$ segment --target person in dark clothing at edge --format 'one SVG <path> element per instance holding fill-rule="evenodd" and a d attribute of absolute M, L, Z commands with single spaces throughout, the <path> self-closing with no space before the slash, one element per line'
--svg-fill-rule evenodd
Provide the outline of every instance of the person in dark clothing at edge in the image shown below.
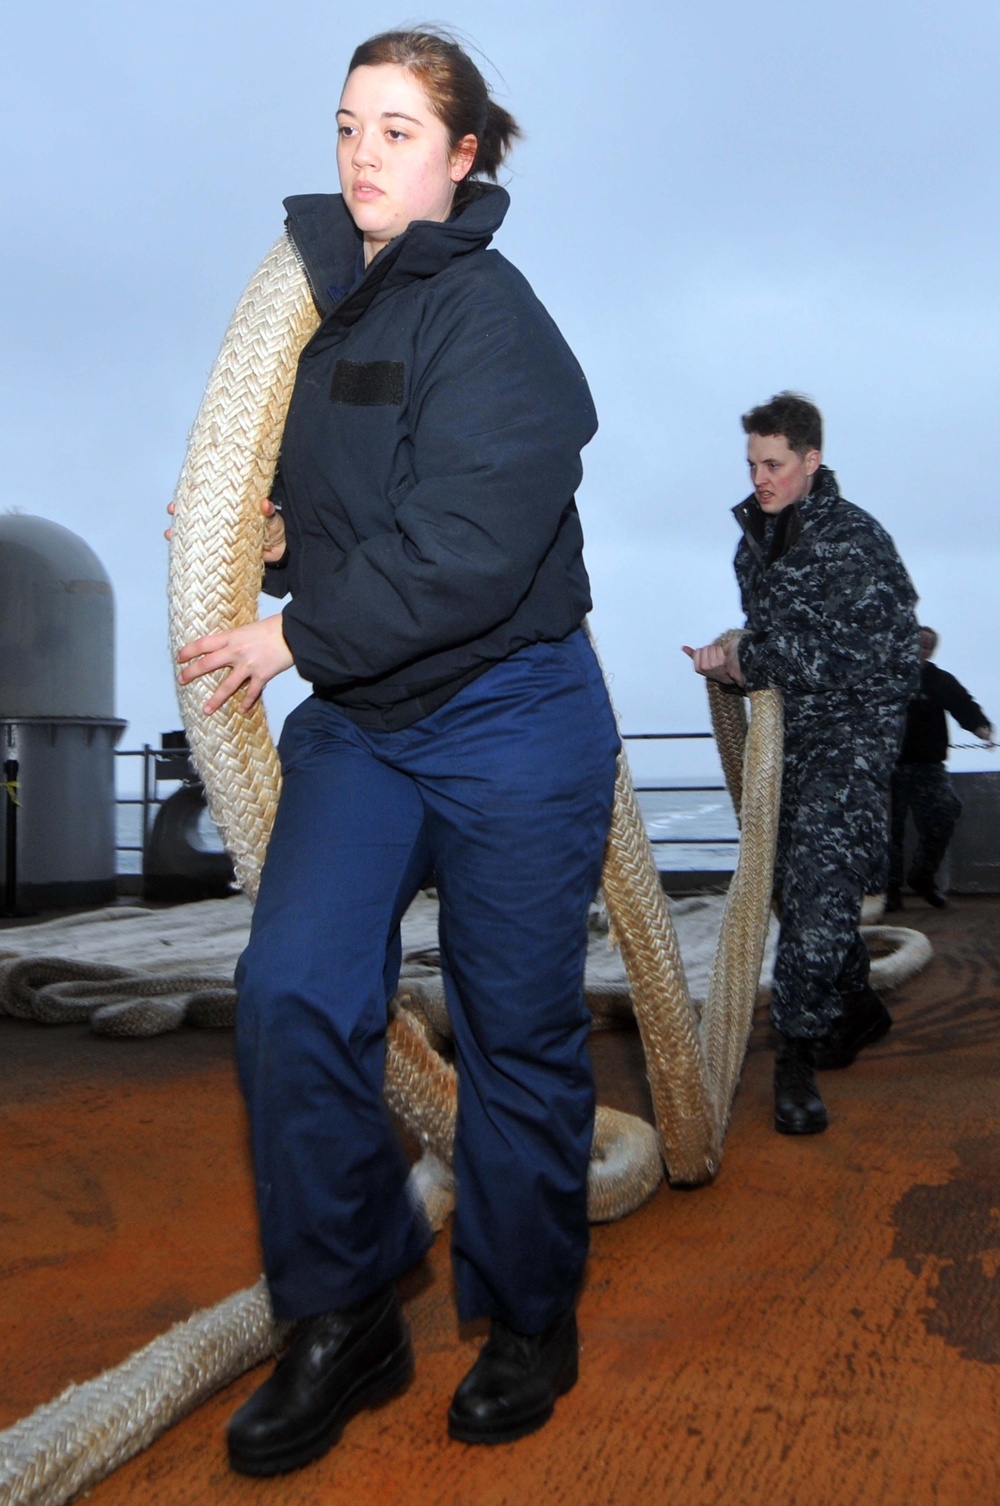
<path fill-rule="evenodd" d="M 518 130 L 465 52 L 447 34 L 424 30 L 377 35 L 354 51 L 338 112 L 340 194 L 290 198 L 287 225 L 323 320 L 300 356 L 268 518 L 267 589 L 290 598 L 281 615 L 195 641 L 180 652 L 185 682 L 214 669 L 231 671 L 206 703 L 210 711 L 241 690 L 247 707 L 273 675 L 294 666 L 315 691 L 287 720 L 280 740 L 283 786 L 247 947 L 238 967 L 237 1063 L 249 1114 L 266 1277 L 276 1317 L 298 1324 L 278 1367 L 229 1423 L 229 1458 L 235 1470 L 262 1475 L 295 1468 L 327 1451 L 350 1415 L 404 1387 L 414 1360 L 394 1281 L 424 1255 L 432 1237 L 381 1097 L 388 1007 L 400 970 L 400 917 L 433 872 L 439 894 L 441 958 L 459 1072 L 452 1255 L 460 1319 L 489 1318 L 490 1336 L 450 1402 L 448 1432 L 465 1443 L 509 1442 L 540 1427 L 578 1375 L 575 1303 L 588 1249 L 587 1177 L 595 1111 L 583 986 L 588 910 L 599 882 L 620 740 L 584 620 L 591 603 L 575 496 L 596 417 L 582 370 L 522 275 L 489 246 L 510 202 L 493 180 Z"/>
<path fill-rule="evenodd" d="M 946 770 L 948 735 L 945 712 L 950 713 L 961 727 L 993 748 L 993 728 L 986 714 L 954 676 L 930 662 L 939 638 L 934 628 L 920 626 L 920 690 L 908 708 L 902 751 L 892 775 L 890 790 L 890 857 L 886 909 L 893 912 L 902 908 L 905 827 L 907 811 L 912 809 L 918 842 L 907 878 L 910 888 L 937 909 L 947 904 L 936 884 L 936 874 L 963 808 Z"/>
<path fill-rule="evenodd" d="M 858 927 L 863 896 L 884 890 L 887 876 L 887 789 L 901 741 L 905 710 L 917 681 L 916 594 L 889 535 L 873 517 L 842 498 L 833 472 L 822 464 L 822 418 L 812 402 L 787 391 L 743 416 L 753 494 L 733 510 L 744 533 L 734 560 L 747 626 L 721 645 L 686 650 L 697 671 L 737 690 L 781 689 L 785 727 L 782 793 L 774 884 L 781 922 L 774 969 L 771 1015 L 778 1037 L 774 1077 L 776 1130 L 790 1135 L 824 1131 L 829 1119 L 814 1076 L 815 1069 L 850 1066 L 860 1049 L 882 1037 L 892 1022 L 869 980 L 869 957 Z"/>

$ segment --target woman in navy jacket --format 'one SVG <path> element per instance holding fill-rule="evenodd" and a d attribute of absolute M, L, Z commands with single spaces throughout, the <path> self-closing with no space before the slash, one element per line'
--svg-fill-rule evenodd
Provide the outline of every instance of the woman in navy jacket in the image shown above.
<path fill-rule="evenodd" d="M 265 589 L 291 596 L 281 615 L 193 642 L 181 651 L 183 681 L 228 666 L 208 710 L 239 691 L 250 706 L 270 677 L 294 665 L 315 691 L 287 720 L 280 745 L 284 783 L 247 949 L 239 966 L 238 1061 L 250 1119 L 264 1261 L 276 1318 L 299 1320 L 290 1350 L 229 1426 L 230 1462 L 259 1475 L 294 1468 L 328 1449 L 350 1414 L 403 1386 L 414 1362 L 393 1282 L 426 1250 L 430 1236 L 381 1097 L 387 1008 L 398 979 L 400 916 L 432 873 L 440 900 L 441 957 L 459 1072 L 453 1260 L 460 1318 L 489 1317 L 490 1337 L 450 1404 L 449 1433 L 468 1443 L 506 1442 L 542 1426 L 578 1371 L 574 1303 L 587 1252 L 586 1183 L 594 1107 L 582 986 L 588 909 L 598 882 L 611 808 L 618 741 L 602 677 L 581 624 L 591 604 L 574 495 L 596 419 L 584 375 L 524 278 L 488 245 L 507 208 L 507 194 L 491 184 L 518 130 L 461 47 L 433 31 L 376 36 L 355 51 L 338 114 L 341 196 L 311 195 L 287 201 L 288 225 L 323 321 L 300 358 L 270 515 Z"/>

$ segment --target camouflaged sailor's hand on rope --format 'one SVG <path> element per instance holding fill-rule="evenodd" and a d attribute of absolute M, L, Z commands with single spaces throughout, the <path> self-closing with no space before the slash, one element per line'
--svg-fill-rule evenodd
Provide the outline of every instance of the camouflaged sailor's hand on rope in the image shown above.
<path fill-rule="evenodd" d="M 734 631 L 723 636 L 712 643 L 696 649 L 684 644 L 681 650 L 692 659 L 695 671 L 708 679 L 724 684 L 743 686 L 744 679 L 739 660 L 739 645 L 743 635 L 740 631 Z"/>

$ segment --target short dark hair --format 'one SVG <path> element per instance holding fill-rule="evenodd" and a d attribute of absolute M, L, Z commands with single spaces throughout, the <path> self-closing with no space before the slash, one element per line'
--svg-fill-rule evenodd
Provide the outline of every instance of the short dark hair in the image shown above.
<path fill-rule="evenodd" d="M 784 391 L 777 394 L 767 403 L 753 408 L 742 416 L 742 428 L 747 435 L 783 436 L 791 449 L 801 456 L 811 450 L 822 451 L 823 428 L 821 411 L 809 400 L 800 394 Z"/>

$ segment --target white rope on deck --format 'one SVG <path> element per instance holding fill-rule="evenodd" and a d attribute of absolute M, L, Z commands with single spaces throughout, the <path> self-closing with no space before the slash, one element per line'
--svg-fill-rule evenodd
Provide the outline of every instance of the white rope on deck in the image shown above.
<path fill-rule="evenodd" d="M 265 1281 L 177 1324 L 113 1369 L 82 1385 L 71 1385 L 61 1395 L 0 1434 L 0 1506 L 59 1506 L 80 1491 L 86 1490 L 155 1440 L 164 1430 L 245 1370 L 273 1355 L 282 1335 L 273 1320 Z"/>

